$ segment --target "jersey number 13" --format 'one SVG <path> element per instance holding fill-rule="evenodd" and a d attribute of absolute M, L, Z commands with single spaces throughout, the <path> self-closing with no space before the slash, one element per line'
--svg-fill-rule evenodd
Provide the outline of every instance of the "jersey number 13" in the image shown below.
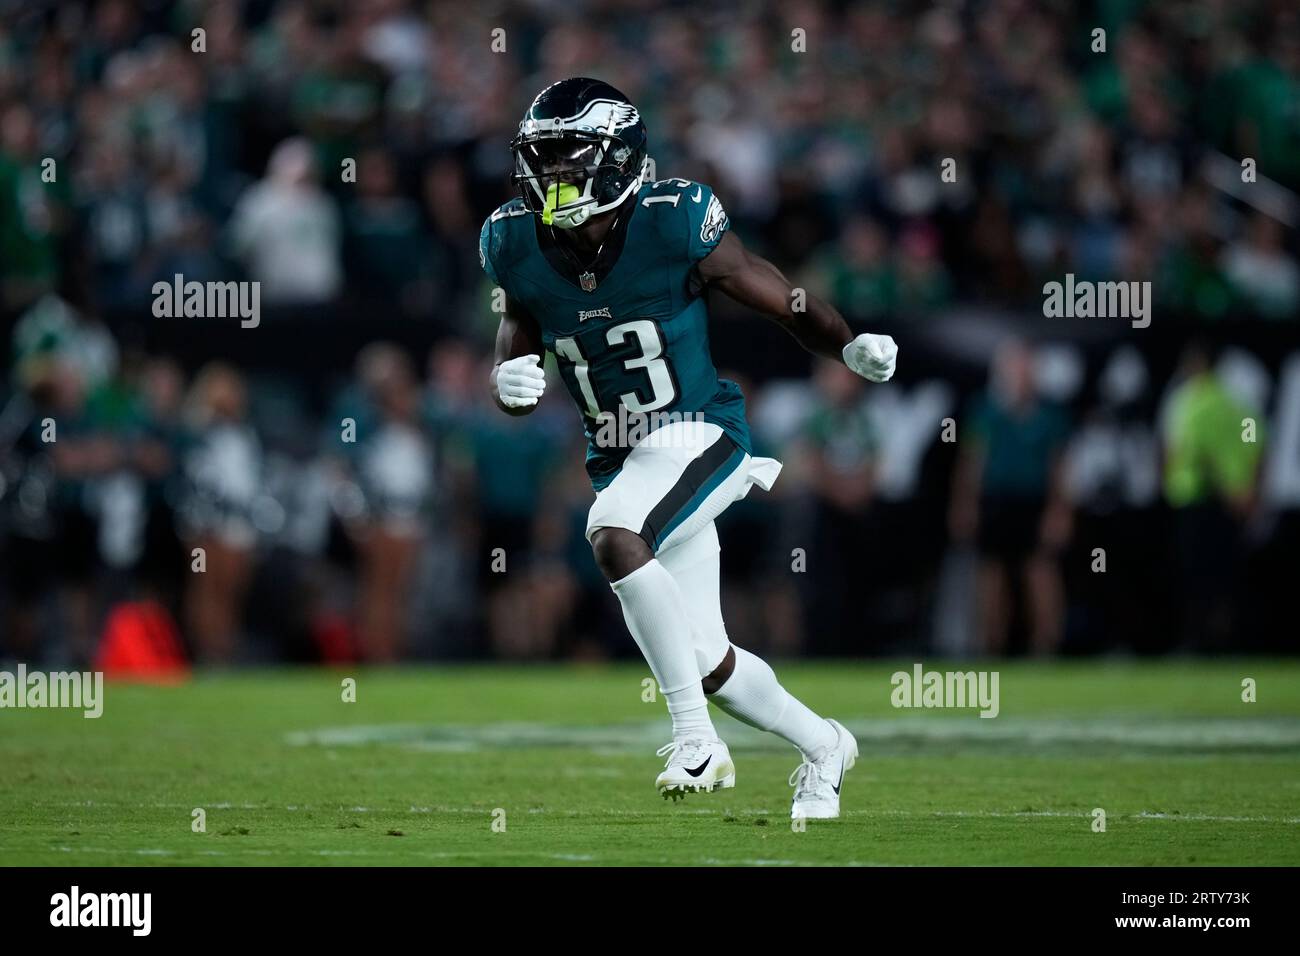
<path fill-rule="evenodd" d="M 619 394 L 618 399 L 630 412 L 645 413 L 661 409 L 673 403 L 677 397 L 675 380 L 667 360 L 664 356 L 665 344 L 659 325 L 648 319 L 635 319 L 609 328 L 604 335 L 610 348 L 621 348 L 634 338 L 638 352 L 622 361 L 624 370 L 629 373 L 643 371 L 648 379 L 648 389 L 639 388 Z M 574 336 L 555 339 L 554 349 L 558 357 L 570 363 L 584 403 L 587 417 L 597 419 L 602 409 L 592 383 L 588 361 Z M 640 397 L 648 391 L 647 401 Z"/>

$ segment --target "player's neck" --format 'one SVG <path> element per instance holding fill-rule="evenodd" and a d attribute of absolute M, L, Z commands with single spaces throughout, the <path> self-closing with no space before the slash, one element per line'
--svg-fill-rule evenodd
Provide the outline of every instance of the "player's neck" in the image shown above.
<path fill-rule="evenodd" d="M 581 252 L 593 254 L 600 248 L 617 218 L 618 209 L 614 209 L 593 217 L 581 226 L 575 229 L 568 231 L 566 235 L 571 238 L 573 246 Z"/>

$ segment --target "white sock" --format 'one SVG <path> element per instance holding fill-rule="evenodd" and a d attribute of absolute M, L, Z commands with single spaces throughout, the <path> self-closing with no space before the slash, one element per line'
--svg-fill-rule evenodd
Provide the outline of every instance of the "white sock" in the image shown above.
<path fill-rule="evenodd" d="M 798 748 L 807 759 L 816 759 L 836 742 L 837 736 L 833 727 L 794 697 L 780 685 L 771 667 L 759 657 L 733 644 L 736 667 L 721 688 L 710 696 L 725 712 L 747 724 L 778 735 Z"/>
<path fill-rule="evenodd" d="M 690 627 L 676 582 L 657 560 L 653 559 L 610 586 L 620 601 L 628 628 L 655 676 L 673 722 L 673 738 L 679 740 L 692 736 L 716 739 L 717 735 L 708 713 L 708 707 L 697 668 Z"/>

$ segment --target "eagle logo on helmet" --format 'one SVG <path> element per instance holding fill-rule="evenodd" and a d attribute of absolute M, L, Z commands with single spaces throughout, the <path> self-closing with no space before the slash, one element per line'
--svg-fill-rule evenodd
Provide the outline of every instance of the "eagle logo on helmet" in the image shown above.
<path fill-rule="evenodd" d="M 557 135 L 563 132 L 577 131 L 608 135 L 637 124 L 640 120 L 639 113 L 633 105 L 627 102 L 601 98 L 592 100 L 579 112 L 571 116 L 540 120 L 529 117 L 520 125 L 520 133 L 524 136 L 543 134 Z"/>
<path fill-rule="evenodd" d="M 602 98 L 593 100 L 585 106 L 581 112 L 564 120 L 565 128 L 583 130 L 606 134 L 613 133 L 636 124 L 640 118 L 637 110 L 631 103 Z"/>

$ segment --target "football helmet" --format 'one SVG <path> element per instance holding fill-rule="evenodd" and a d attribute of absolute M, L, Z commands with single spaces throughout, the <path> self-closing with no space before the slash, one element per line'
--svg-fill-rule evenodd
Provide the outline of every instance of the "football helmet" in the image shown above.
<path fill-rule="evenodd" d="M 548 223 L 565 229 L 578 227 L 595 215 L 614 209 L 641 186 L 647 156 L 645 127 L 638 112 L 625 95 L 603 81 L 579 77 L 562 80 L 544 89 L 529 107 L 510 146 L 517 166 L 511 180 L 519 186 L 525 207 Z"/>

